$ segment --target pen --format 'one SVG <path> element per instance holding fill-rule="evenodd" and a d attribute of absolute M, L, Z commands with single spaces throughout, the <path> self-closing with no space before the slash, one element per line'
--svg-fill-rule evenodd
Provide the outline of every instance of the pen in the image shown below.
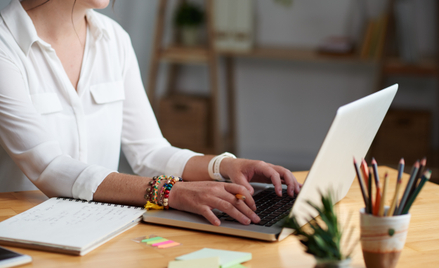
<path fill-rule="evenodd" d="M 236 194 L 235 197 L 240 200 L 245 200 L 246 198 L 244 195 L 240 194 Z"/>

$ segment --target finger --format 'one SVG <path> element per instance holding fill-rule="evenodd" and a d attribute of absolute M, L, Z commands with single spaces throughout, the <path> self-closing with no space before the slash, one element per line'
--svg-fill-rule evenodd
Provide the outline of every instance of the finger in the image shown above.
<path fill-rule="evenodd" d="M 230 195 L 223 196 L 225 200 L 227 200 L 232 203 L 234 202 L 241 201 L 246 204 L 246 206 L 250 208 L 254 211 L 256 210 L 256 205 L 253 198 L 251 193 L 249 192 L 247 188 L 241 185 L 235 184 L 231 183 L 233 184 L 225 184 L 224 188 Z M 240 194 L 245 196 L 245 200 L 239 200 L 235 195 Z"/>
<path fill-rule="evenodd" d="M 292 172 L 285 168 L 278 166 L 273 167 L 278 171 L 283 179 L 284 182 L 287 186 L 287 191 L 290 196 L 293 196 L 298 194 L 300 190 L 300 186 Z"/>
<path fill-rule="evenodd" d="M 212 225 L 218 226 L 222 223 L 221 222 L 212 211 L 209 207 L 205 206 L 204 206 L 200 209 L 199 214 L 200 214 L 206 218 Z"/>
<path fill-rule="evenodd" d="M 278 172 L 271 166 L 267 164 L 266 163 L 266 167 L 262 166 L 261 170 L 263 175 L 271 179 L 271 181 L 274 186 L 276 193 L 278 196 L 282 196 L 282 185 L 281 178 Z"/>
<path fill-rule="evenodd" d="M 252 186 L 250 184 L 245 176 L 246 175 L 240 174 L 233 178 L 232 181 L 237 184 L 244 186 L 248 191 L 252 196 L 254 194 L 254 190 Z"/>
<path fill-rule="evenodd" d="M 247 225 L 251 223 L 251 221 L 255 222 L 259 222 L 259 217 L 241 200 L 236 199 L 233 195 L 229 194 L 229 200 L 222 199 L 218 199 L 215 205 L 215 207 L 224 212 L 241 223 L 242 224 Z"/>

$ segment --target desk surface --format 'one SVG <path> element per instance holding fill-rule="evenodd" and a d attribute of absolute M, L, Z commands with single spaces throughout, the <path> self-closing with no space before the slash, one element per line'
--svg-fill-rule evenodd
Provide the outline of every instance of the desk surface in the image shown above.
<path fill-rule="evenodd" d="M 291 236 L 280 242 L 266 242 L 168 227 L 141 223 L 82 257 L 18 248 L 7 247 L 16 251 L 32 256 L 33 262 L 23 267 L 147 267 L 167 267 L 168 262 L 178 256 L 198 250 L 205 247 L 238 251 L 251 252 L 253 256 L 252 260 L 243 264 L 248 268 L 265 267 L 314 267 L 314 258 L 305 253 L 297 239 Z M 437 207 L 439 206 L 439 186 L 432 183 L 427 183 L 411 210 L 412 217 L 405 247 L 399 260 L 398 267 L 437 267 L 439 262 L 439 215 Z M 27 192 L 0 193 L 0 221 L 4 220 L 28 209 L 48 199 L 40 191 L 29 191 Z M 341 220 L 350 212 L 353 212 L 352 223 L 358 226 L 359 222 L 359 209 L 363 206 L 361 194 L 357 181 L 355 180 L 348 194 L 338 205 Z M 136 243 L 132 239 L 153 234 L 161 236 L 181 243 L 181 246 L 168 249 L 158 249 Z M 351 267 L 365 267 L 362 257 L 361 246 L 356 246 Z M 379 171 L 381 175 L 388 171 L 390 179 L 389 185 L 394 186 L 396 179 L 396 171 L 386 167 L 380 167 Z M 303 181 L 308 172 L 294 172 L 299 181 Z M 355 228 L 354 236 L 359 238 L 359 229 Z M 392 186 L 390 190 L 388 196 L 392 196 L 394 191 Z M 403 178 L 405 183 L 409 177 L 405 174 Z"/>

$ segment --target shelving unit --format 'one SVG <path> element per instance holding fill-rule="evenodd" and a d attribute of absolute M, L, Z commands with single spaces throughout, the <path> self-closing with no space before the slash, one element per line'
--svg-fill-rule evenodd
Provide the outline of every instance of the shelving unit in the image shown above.
<path fill-rule="evenodd" d="M 223 151 L 236 152 L 235 83 L 235 58 L 255 58 L 273 60 L 283 60 L 300 62 L 372 65 L 375 71 L 376 89 L 382 88 L 384 79 L 389 76 L 397 75 L 439 78 L 439 60 L 430 58 L 423 59 L 416 64 L 407 64 L 395 57 L 391 57 L 385 52 L 378 57 L 366 59 L 355 53 L 343 55 L 333 55 L 321 53 L 314 49 L 283 47 L 271 47 L 257 46 L 249 51 L 244 52 L 217 50 L 214 47 L 212 33 L 212 18 L 213 14 L 212 5 L 212 0 L 205 0 L 207 17 L 206 21 L 208 41 L 206 46 L 192 47 L 184 47 L 172 45 L 164 48 L 161 43 L 163 32 L 167 0 L 160 0 L 156 29 L 148 87 L 148 94 L 154 108 L 157 109 L 157 101 L 155 94 L 157 72 L 159 63 L 166 63 L 170 65 L 168 79 L 168 92 L 176 91 L 174 83 L 180 65 L 191 64 L 203 65 L 209 68 L 210 102 L 211 120 L 212 124 L 211 129 L 213 144 L 202 152 L 213 153 L 219 153 Z M 217 74 L 219 57 L 225 60 L 225 87 L 227 95 L 226 105 L 227 109 L 227 127 L 228 131 L 225 136 L 219 132 L 219 115 Z M 430 163 L 439 166 L 439 158 L 436 153 Z M 385 46 L 389 39 L 381 45 Z"/>
<path fill-rule="evenodd" d="M 439 81 L 439 51 L 436 52 L 436 57 L 422 58 L 417 63 L 406 63 L 397 56 L 389 52 L 389 47 L 392 42 L 396 42 L 395 29 L 395 25 L 390 23 L 387 30 L 389 34 L 385 42 L 384 54 L 380 61 L 377 77 L 377 86 L 382 88 L 386 79 L 393 76 L 400 76 L 418 78 L 432 78 Z M 415 143 L 422 146 L 424 142 L 419 140 L 422 137 L 421 132 L 428 132 L 426 136 L 430 136 L 431 128 L 425 128 L 429 119 L 432 125 L 439 125 L 439 120 L 435 122 L 430 120 L 434 116 L 431 116 L 425 111 L 418 111 L 414 110 L 410 114 L 405 111 L 399 111 L 402 117 L 406 116 L 405 120 L 399 119 L 400 123 L 412 124 L 412 127 L 421 127 L 419 130 L 414 129 L 412 130 L 408 124 L 406 130 L 409 137 L 400 146 L 405 146 L 409 149 L 413 147 Z M 434 169 L 431 180 L 439 184 L 439 152 L 433 151 L 429 145 L 425 156 L 428 156 L 428 167 Z M 424 156 L 415 154 L 420 152 L 419 148 L 413 148 L 412 153 L 416 155 L 410 157 L 414 157 L 419 158 Z M 391 8 L 389 9 L 391 21 L 394 22 L 394 15 Z M 378 132 L 376 140 L 381 138 L 382 133 Z M 390 115 L 391 119 L 387 123 L 395 120 L 394 115 Z M 386 122 L 387 116 L 382 127 L 387 128 Z M 439 97 L 436 101 L 439 107 Z M 431 137 L 426 143 L 431 143 Z M 377 149 L 372 146 L 372 152 Z M 383 164 L 391 166 L 391 163 L 385 163 Z M 437 16 L 439 15 L 439 7 L 438 5 Z M 407 163 L 408 167 L 413 163 Z M 394 167 L 398 164 L 394 162 Z M 393 5 L 394 1 L 389 2 Z M 435 89 L 439 92 L 439 88 Z M 384 136 L 384 140 L 388 139 Z M 412 161 L 413 159 L 408 160 Z"/>
<path fill-rule="evenodd" d="M 158 108 L 158 101 L 156 97 L 156 82 L 160 63 L 169 63 L 169 68 L 167 93 L 176 93 L 175 82 L 178 71 L 180 65 L 193 64 L 204 64 L 209 70 L 209 84 L 210 92 L 208 110 L 205 112 L 209 114 L 207 134 L 209 133 L 208 143 L 204 146 L 195 148 L 187 148 L 208 154 L 216 154 L 221 152 L 225 149 L 224 140 L 220 132 L 219 125 L 218 97 L 217 74 L 217 56 L 214 51 L 213 46 L 212 27 L 211 0 L 205 0 L 206 12 L 207 44 L 201 47 L 184 47 L 174 46 L 164 47 L 162 43 L 167 6 L 168 0 L 160 0 L 158 8 L 151 62 L 147 92 L 153 108 L 157 114 Z M 179 147 L 185 147 L 183 144 Z"/>

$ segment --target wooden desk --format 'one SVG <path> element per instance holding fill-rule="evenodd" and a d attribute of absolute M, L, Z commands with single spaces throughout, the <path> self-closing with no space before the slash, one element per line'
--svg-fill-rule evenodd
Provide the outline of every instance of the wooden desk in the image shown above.
<path fill-rule="evenodd" d="M 291 236 L 280 242 L 264 242 L 234 237 L 141 223 L 137 226 L 127 231 L 82 257 L 18 248 L 7 247 L 16 251 L 32 256 L 33 263 L 22 267 L 154 267 L 166 268 L 169 261 L 180 255 L 189 253 L 205 247 L 249 252 L 253 253 L 253 259 L 243 264 L 248 268 L 297 267 L 314 267 L 314 258 L 305 253 L 297 239 Z M 427 183 L 411 210 L 412 216 L 406 244 L 397 267 L 437 267 L 439 263 L 439 186 L 432 183 Z M 0 193 L 0 221 L 4 220 L 28 209 L 48 199 L 40 191 L 29 191 L 27 192 Z M 348 194 L 339 204 L 339 212 L 342 219 L 351 211 L 353 212 L 352 220 L 358 227 L 359 217 L 359 209 L 363 206 L 362 199 L 358 184 L 356 179 Z M 168 249 L 158 249 L 136 243 L 131 239 L 152 234 L 158 235 L 182 243 L 181 246 Z M 393 195 L 396 175 L 396 171 L 386 167 L 380 167 L 379 172 L 383 175 L 388 170 L 390 178 L 389 196 Z M 364 267 L 360 244 L 356 248 L 351 267 Z M 307 172 L 296 172 L 295 174 L 299 181 L 303 181 Z M 359 231 L 357 227 L 354 236 L 359 237 Z M 404 184 L 409 175 L 404 175 Z"/>

